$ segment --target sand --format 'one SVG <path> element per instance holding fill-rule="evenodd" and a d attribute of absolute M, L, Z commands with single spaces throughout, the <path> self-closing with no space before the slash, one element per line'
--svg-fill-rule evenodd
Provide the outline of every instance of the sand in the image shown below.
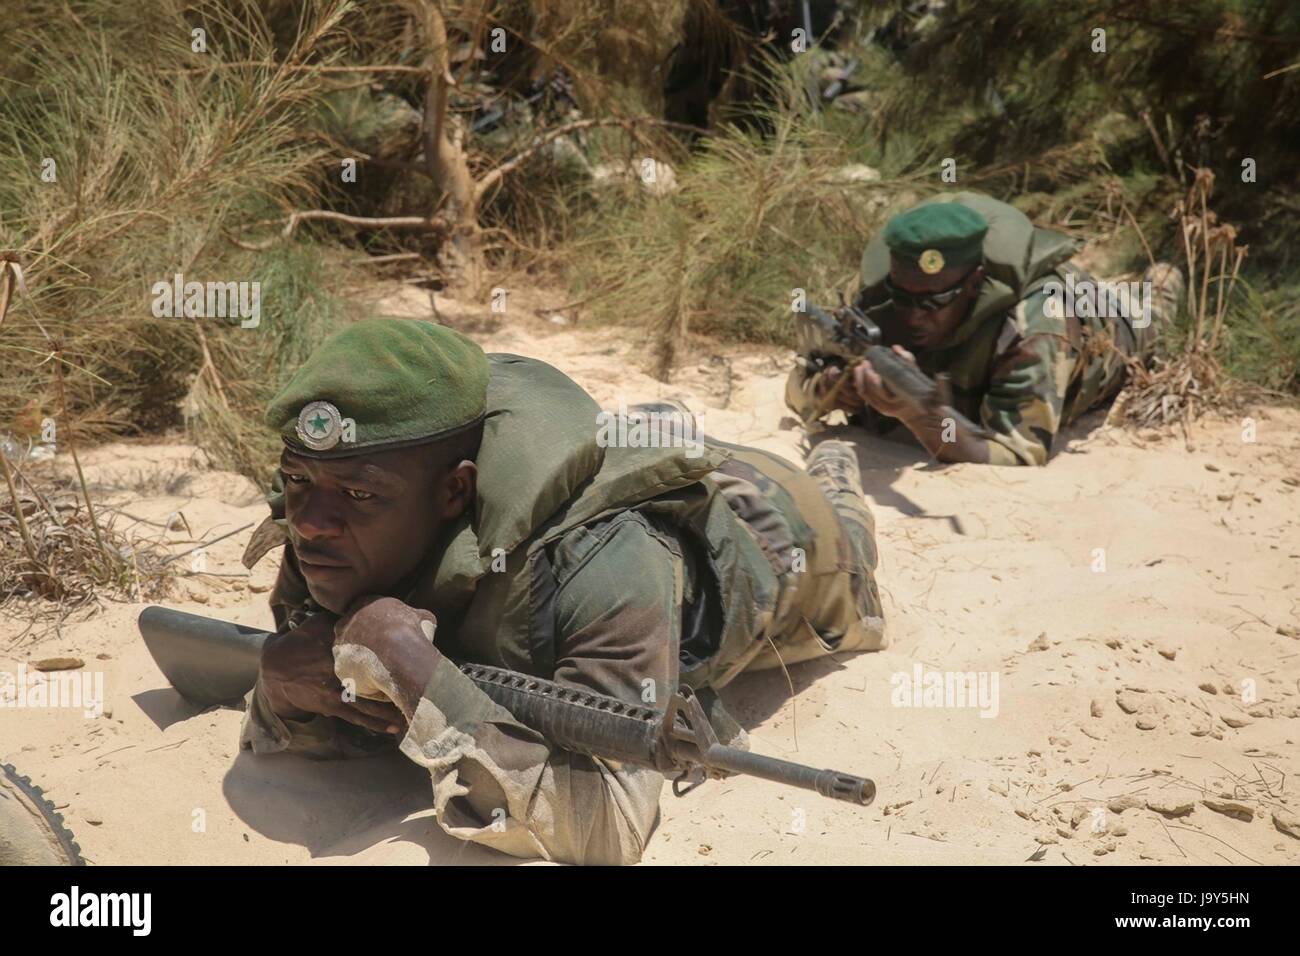
<path fill-rule="evenodd" d="M 880 790 L 875 804 L 861 809 L 748 778 L 709 782 L 681 799 L 664 790 L 661 821 L 644 858 L 651 864 L 1288 864 L 1300 857 L 1300 415 L 1292 409 L 1250 408 L 1255 441 L 1243 440 L 1243 416 L 1202 419 L 1185 438 L 1082 423 L 1046 469 L 934 466 L 915 448 L 836 429 L 859 444 L 865 489 L 878 521 L 881 584 L 892 645 L 884 652 L 810 662 L 781 672 L 740 677 L 723 694 L 760 752 L 871 776 Z M 0 709 L 0 756 L 42 785 L 64 814 L 90 861 L 101 864 L 514 863 L 510 858 L 444 836 L 431 817 L 427 775 L 400 756 L 336 763 L 238 753 L 239 710 L 191 707 L 167 685 L 134 631 L 140 605 L 110 602 L 98 616 L 39 636 L 14 614 L 0 619 L 0 672 L 49 656 L 75 656 L 103 675 L 107 710 L 98 718 L 70 709 Z M 609 408 L 662 396 L 687 400 L 710 434 L 801 458 L 807 446 L 780 399 L 791 353 L 755 347 L 702 347 L 687 358 L 670 385 L 647 376 L 643 345 L 609 330 L 557 324 L 514 297 L 503 317 L 437 299 L 440 315 L 474 333 L 487 349 L 536 356 L 559 366 Z M 209 469 L 202 451 L 174 442 L 109 444 L 83 456 L 100 498 L 155 523 L 180 510 L 195 534 L 210 539 L 262 518 L 266 508 L 245 478 Z M 251 528 L 209 548 L 205 571 L 179 581 L 171 606 L 266 627 L 273 557 L 246 576 L 238 560 Z M 949 702 L 903 692 L 916 674 L 968 674 L 995 699 Z M 389 313 L 428 317 L 428 293 L 403 288 L 382 301 Z"/>

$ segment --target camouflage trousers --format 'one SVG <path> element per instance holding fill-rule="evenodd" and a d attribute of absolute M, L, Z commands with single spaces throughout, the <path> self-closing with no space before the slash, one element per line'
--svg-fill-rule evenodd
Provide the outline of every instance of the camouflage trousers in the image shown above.
<path fill-rule="evenodd" d="M 874 519 L 865 501 L 855 450 L 849 442 L 823 441 L 810 456 L 806 470 L 774 454 L 705 437 L 707 445 L 729 449 L 733 457 L 709 476 L 737 518 L 747 528 L 768 561 L 776 580 L 772 587 L 758 587 L 763 634 L 754 634 L 756 654 L 726 669 L 716 684 L 721 687 L 738 672 L 777 667 L 841 651 L 879 650 L 886 645 L 882 607 L 875 578 L 878 561 Z M 630 407 L 629 417 L 650 413 L 684 416 L 694 429 L 694 417 L 686 406 L 670 399 Z"/>
<path fill-rule="evenodd" d="M 1150 321 L 1141 323 L 1134 321 L 1143 311 L 1139 303 L 1132 301 L 1130 286 L 1124 282 L 1115 286 L 1120 313 L 1115 324 L 1116 347 L 1125 355 L 1143 360 L 1150 359 L 1161 331 L 1172 323 L 1184 293 L 1184 281 L 1181 273 L 1176 267 L 1163 263 L 1156 263 L 1144 272 L 1143 283 L 1149 283 Z M 1069 268 L 1077 283 L 1086 280 L 1097 284 L 1095 277 L 1071 262 Z"/>
<path fill-rule="evenodd" d="M 791 569 L 779 575 L 781 583 L 764 646 L 743 668 L 747 671 L 775 668 L 839 652 L 879 650 L 887 645 L 882 606 L 875 577 L 878 560 L 873 517 L 865 501 L 853 445 L 844 442 L 823 441 L 810 458 L 806 472 L 784 462 L 790 472 L 775 474 L 774 466 L 760 464 L 769 489 L 757 503 L 749 499 L 732 503 L 740 519 L 767 539 L 764 549 L 778 554 L 777 566 Z M 746 474 L 753 481 L 752 457 L 740 453 L 713 475 L 729 498 L 736 493 L 724 476 Z M 801 528 L 790 535 L 768 533 L 777 526 Z M 793 560 L 783 560 L 782 551 L 795 553 Z"/>

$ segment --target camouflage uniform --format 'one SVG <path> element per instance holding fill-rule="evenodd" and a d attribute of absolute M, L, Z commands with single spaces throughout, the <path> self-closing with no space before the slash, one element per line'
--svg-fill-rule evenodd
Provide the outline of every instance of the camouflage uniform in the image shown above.
<path fill-rule="evenodd" d="M 1126 317 L 1075 316 L 1057 307 L 1046 286 L 1072 275 L 1075 285 L 1092 277 L 1068 259 L 1073 243 L 1068 237 L 1031 227 L 1025 218 L 1009 206 L 975 194 L 958 193 L 947 201 L 978 204 L 995 224 L 984 244 L 1001 243 L 1005 249 L 1012 226 L 1023 228 L 1026 248 L 1005 259 L 1025 261 L 1040 253 L 1037 267 L 1001 268 L 986 259 L 984 287 L 971 312 L 943 347 L 918 351 L 915 356 L 921 370 L 932 377 L 944 372 L 950 379 L 955 409 L 990 432 L 986 440 L 991 465 L 1045 465 L 1058 431 L 1087 411 L 1113 399 L 1125 382 L 1129 361 L 1149 358 L 1159 329 L 1171 320 L 1181 288 L 1181 275 L 1169 267 L 1152 267 L 1147 276 L 1154 288 L 1150 323 L 1139 329 Z M 820 375 L 807 360 L 810 355 L 832 351 L 813 322 L 802 314 L 795 320 L 800 360 L 787 381 L 786 403 L 807 420 L 817 407 L 816 392 Z M 869 310 L 890 309 L 880 281 L 888 271 L 887 254 L 874 242 L 864 257 L 862 289 L 858 303 Z M 889 431 L 896 423 L 867 408 L 858 423 L 878 432 Z M 1122 312 L 1128 316 L 1127 289 L 1120 287 Z"/>
<path fill-rule="evenodd" d="M 884 647 L 882 611 L 874 579 L 874 528 L 847 451 L 816 456 L 812 475 L 768 453 L 707 440 L 703 456 L 689 461 L 676 449 L 590 448 L 592 400 L 555 369 L 530 359 L 493 355 L 476 507 L 430 560 L 421 582 L 389 611 L 412 622 L 437 620 L 435 646 L 450 659 L 502 666 L 635 702 L 667 701 L 680 682 L 704 691 L 704 700 L 740 672 L 842 651 Z M 522 857 L 593 863 L 636 862 L 657 821 L 661 774 L 560 750 L 512 717 L 455 667 L 439 663 L 399 748 L 431 773 L 438 822 L 448 833 Z M 273 714 L 259 682 L 250 695 L 240 743 L 258 753 L 289 751 L 324 757 L 358 756 L 393 747 L 395 741 L 328 716 L 297 723 Z M 288 541 L 271 602 L 281 629 L 314 610 Z M 273 499 L 272 514 L 246 564 L 282 540 L 283 502 Z M 713 706 L 722 738 L 743 746 L 743 733 Z M 345 672 L 336 646 L 336 673 L 383 687 L 383 674 Z M 346 620 L 335 629 L 338 642 L 346 642 Z"/>

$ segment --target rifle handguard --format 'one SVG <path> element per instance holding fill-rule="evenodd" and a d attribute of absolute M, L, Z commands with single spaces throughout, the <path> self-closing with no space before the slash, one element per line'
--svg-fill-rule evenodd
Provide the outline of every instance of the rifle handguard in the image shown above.
<path fill-rule="evenodd" d="M 873 781 L 832 770 L 823 770 L 722 745 L 718 740 L 697 698 L 688 687 L 680 688 L 663 712 L 590 691 L 566 687 L 548 680 L 485 665 L 464 664 L 459 667 L 482 690 L 518 720 L 563 749 L 595 757 L 652 768 L 664 773 L 679 773 L 673 792 L 680 796 L 707 777 L 719 778 L 735 774 L 746 774 L 816 792 L 833 799 L 867 805 L 873 801 L 876 789 Z M 693 781 L 691 786 L 678 787 L 683 780 Z"/>

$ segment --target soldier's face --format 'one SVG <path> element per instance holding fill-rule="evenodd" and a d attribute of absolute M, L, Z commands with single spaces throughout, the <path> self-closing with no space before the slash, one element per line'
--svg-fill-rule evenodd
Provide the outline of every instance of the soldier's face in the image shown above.
<path fill-rule="evenodd" d="M 474 495 L 474 464 L 466 462 L 436 474 L 428 449 L 414 448 L 332 460 L 310 459 L 285 451 L 281 460 L 289 537 L 312 599 L 328 610 L 341 615 L 357 597 L 374 595 L 404 597 L 395 593 L 433 547 L 441 530 L 467 507 Z"/>
<path fill-rule="evenodd" d="M 892 339 L 914 350 L 941 347 L 950 337 L 965 316 L 977 296 L 983 277 L 983 268 L 965 266 L 947 267 L 930 276 L 911 265 L 891 259 L 890 284 L 893 289 Z"/>

